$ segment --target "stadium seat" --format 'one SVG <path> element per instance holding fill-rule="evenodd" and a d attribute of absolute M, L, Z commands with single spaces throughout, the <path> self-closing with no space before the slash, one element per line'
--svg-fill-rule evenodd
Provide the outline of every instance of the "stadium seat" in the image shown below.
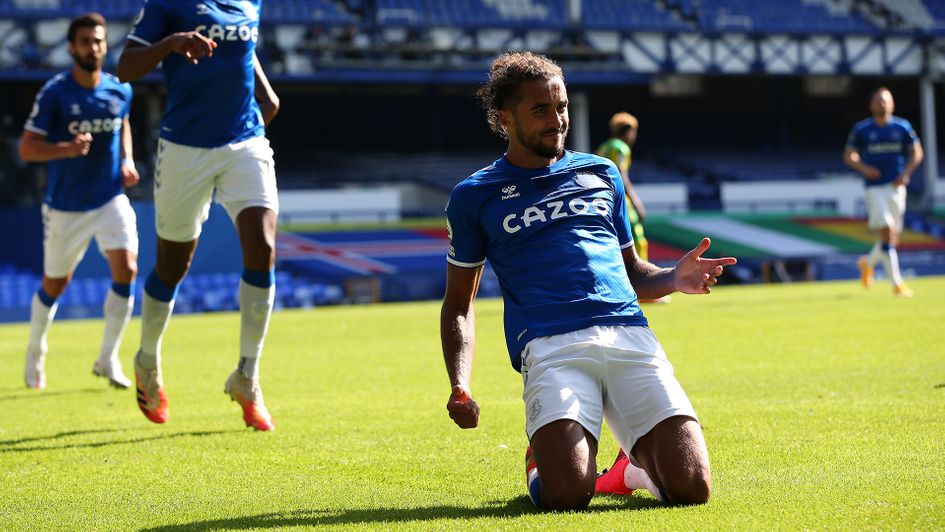
<path fill-rule="evenodd" d="M 601 0 L 599 1 L 582 3 L 582 14 L 585 26 L 592 29 L 636 29 L 659 30 L 688 30 L 691 26 L 679 18 L 675 13 L 659 6 L 658 3 L 647 0 Z"/>
<path fill-rule="evenodd" d="M 760 2 L 753 0 L 702 0 L 699 6 L 693 4 L 705 29 L 714 30 L 739 29 L 753 31 L 778 32 L 800 32 L 809 33 L 813 31 L 832 33 L 851 32 L 875 32 L 876 28 L 869 24 L 857 13 L 834 14 L 822 5 L 816 5 L 812 2 L 800 0 L 784 0 Z"/>
<path fill-rule="evenodd" d="M 28 35 L 25 29 L 17 26 L 16 22 L 12 20 L 0 20 L 0 35 L 4 36 L 0 41 L 0 67 L 17 67 L 22 65 L 23 51 L 23 47 L 28 45 Z"/>
<path fill-rule="evenodd" d="M 275 41 L 277 46 L 282 50 L 287 52 L 296 50 L 304 41 L 307 28 L 302 25 L 292 24 L 290 25 L 280 25 L 275 28 Z"/>
<path fill-rule="evenodd" d="M 46 59 L 46 63 L 53 68 L 69 68 L 73 63 L 73 59 L 68 50 L 68 45 L 64 42 L 55 46 L 47 52 Z"/>
<path fill-rule="evenodd" d="M 68 28 L 70 20 L 66 18 L 58 18 L 50 20 L 42 20 L 36 23 L 35 27 L 36 31 L 36 44 L 41 47 L 48 48 L 65 42 Z"/>

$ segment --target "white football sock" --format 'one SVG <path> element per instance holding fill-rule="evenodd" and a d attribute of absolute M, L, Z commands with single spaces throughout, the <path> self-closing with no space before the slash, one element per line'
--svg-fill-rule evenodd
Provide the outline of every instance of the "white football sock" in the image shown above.
<path fill-rule="evenodd" d="M 124 297 L 109 289 L 103 306 L 105 329 L 99 359 L 105 361 L 117 357 L 119 346 L 133 309 L 134 297 Z"/>
<path fill-rule="evenodd" d="M 141 332 L 141 344 L 138 358 L 139 364 L 148 369 L 156 369 L 160 362 L 162 336 L 166 329 L 173 311 L 174 301 L 164 302 L 154 298 L 145 292 L 142 299 Z"/>
<path fill-rule="evenodd" d="M 883 264 L 892 281 L 895 286 L 900 286 L 903 282 L 899 267 L 898 254 L 896 248 L 890 247 L 889 251 L 883 254 Z"/>
<path fill-rule="evenodd" d="M 275 285 L 263 289 L 240 280 L 239 301 L 241 316 L 240 355 L 239 368 L 247 377 L 258 378 L 258 360 L 261 355 L 269 323 L 275 296 Z"/>
<path fill-rule="evenodd" d="M 52 307 L 48 307 L 40 300 L 37 292 L 33 296 L 31 303 L 30 326 L 28 345 L 28 351 L 34 353 L 46 353 L 48 348 L 47 343 L 47 337 L 49 329 L 58 308 L 58 303 L 53 303 Z"/>
<path fill-rule="evenodd" d="M 659 489 L 655 485 L 649 477 L 645 470 L 629 463 L 624 472 L 624 482 L 629 489 L 645 489 L 651 493 L 656 499 L 662 501 L 663 499 Z"/>
<path fill-rule="evenodd" d="M 874 267 L 881 259 L 884 253 L 881 247 L 881 241 L 876 241 L 867 256 L 867 262 L 870 267 Z"/>

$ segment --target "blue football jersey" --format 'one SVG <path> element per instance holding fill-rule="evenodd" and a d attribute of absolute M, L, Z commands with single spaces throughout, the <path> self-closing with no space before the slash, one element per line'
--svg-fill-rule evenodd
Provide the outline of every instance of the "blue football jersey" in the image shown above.
<path fill-rule="evenodd" d="M 53 143 L 72 140 L 77 134 L 90 133 L 93 139 L 88 154 L 80 157 L 52 160 L 47 163 L 47 186 L 44 202 L 54 209 L 69 211 L 86 211 L 100 207 L 122 192 L 122 179 L 120 171 L 121 153 L 121 130 L 124 119 L 129 113 L 132 96 L 131 85 L 121 82 L 114 76 L 103 72 L 99 86 L 88 90 L 76 82 L 69 70 L 51 78 L 38 94 L 24 129 L 45 136 L 46 140 Z"/>
<path fill-rule="evenodd" d="M 258 36 L 260 0 L 147 0 L 128 37 L 132 41 L 146 45 L 154 44 L 172 33 L 195 31 L 215 41 L 218 45 L 211 57 L 200 58 L 197 65 L 190 64 L 181 54 L 171 53 L 162 62 L 168 90 L 167 106 L 161 124 L 160 138 L 183 145 L 206 148 L 222 146 L 265 134 L 263 119 L 255 98 L 254 57 Z"/>
<path fill-rule="evenodd" d="M 561 159 L 548 167 L 537 169 L 517 168 L 501 158 L 458 184 L 451 193 L 446 209 L 450 242 L 447 261 L 459 267 L 478 267 L 488 260 L 496 274 L 503 294 L 505 309 L 504 321 L 506 341 L 513 367 L 520 371 L 520 351 L 533 338 L 569 332 L 595 325 L 647 325 L 624 265 L 622 250 L 633 245 L 627 214 L 625 193 L 620 173 L 611 161 L 595 155 L 566 151 Z"/>
<path fill-rule="evenodd" d="M 909 121 L 893 116 L 886 126 L 879 126 L 872 117 L 857 123 L 850 132 L 847 142 L 847 147 L 857 151 L 863 163 L 878 168 L 881 172 L 880 178 L 873 180 L 864 179 L 866 186 L 877 186 L 893 182 L 905 167 L 906 156 L 914 150 L 915 143 L 919 142 L 917 135 Z"/>

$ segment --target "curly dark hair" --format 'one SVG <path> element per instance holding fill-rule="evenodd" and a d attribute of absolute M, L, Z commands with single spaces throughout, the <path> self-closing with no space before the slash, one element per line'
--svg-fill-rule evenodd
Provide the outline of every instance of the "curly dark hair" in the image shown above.
<path fill-rule="evenodd" d="M 521 83 L 526 81 L 547 80 L 557 77 L 564 79 L 562 69 L 552 60 L 542 55 L 527 51 L 510 51 L 502 54 L 495 59 L 490 68 L 488 81 L 480 87 L 476 94 L 486 112 L 487 121 L 494 132 L 504 139 L 508 139 L 508 133 L 499 121 L 499 110 L 512 108 L 521 101 Z"/>

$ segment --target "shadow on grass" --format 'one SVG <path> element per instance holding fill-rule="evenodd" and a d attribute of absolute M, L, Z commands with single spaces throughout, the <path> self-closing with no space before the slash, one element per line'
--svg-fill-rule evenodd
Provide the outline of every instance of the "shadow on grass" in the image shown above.
<path fill-rule="evenodd" d="M 24 387 L 20 388 L 12 388 L 0 389 L 0 402 L 23 399 L 40 400 L 44 398 L 51 397 L 92 394 L 115 393 L 118 391 L 105 387 L 87 388 L 49 391 L 47 390 L 29 390 Z M 119 390 L 123 392 L 126 390 Z"/>
<path fill-rule="evenodd" d="M 105 433 L 120 432 L 120 430 L 112 429 L 93 429 L 91 430 L 81 430 L 65 431 L 53 434 L 42 436 L 26 437 L 8 440 L 0 440 L 0 447 L 12 446 L 39 441 L 52 440 L 74 436 Z M 1 448 L 0 452 L 4 452 Z"/>
<path fill-rule="evenodd" d="M 190 523 L 140 529 L 149 532 L 172 532 L 190 530 L 251 529 L 303 527 L 326 525 L 366 525 L 384 523 L 403 523 L 447 519 L 469 520 L 483 518 L 511 518 L 540 513 L 532 504 L 527 496 L 523 495 L 508 501 L 495 501 L 484 507 L 462 507 L 449 505 L 414 508 L 365 508 L 341 510 L 299 510 L 194 522 Z M 664 507 L 654 499 L 631 497 L 616 497 L 604 496 L 583 513 L 596 513 L 619 510 L 644 510 Z"/>
<path fill-rule="evenodd" d="M 17 453 L 51 451 L 70 449 L 95 448 L 139 443 L 151 441 L 174 439 L 184 437 L 202 437 L 243 431 L 241 429 L 233 429 L 229 430 L 199 431 L 183 432 L 142 437 L 121 439 L 93 442 L 71 443 L 67 444 L 21 447 L 15 446 L 21 443 L 26 443 L 34 441 L 54 439 L 77 435 L 91 434 L 103 432 L 121 432 L 116 430 L 68 431 L 44 437 L 26 438 L 18 440 L 8 440 L 0 443 L 0 454 L 7 453 Z"/>

